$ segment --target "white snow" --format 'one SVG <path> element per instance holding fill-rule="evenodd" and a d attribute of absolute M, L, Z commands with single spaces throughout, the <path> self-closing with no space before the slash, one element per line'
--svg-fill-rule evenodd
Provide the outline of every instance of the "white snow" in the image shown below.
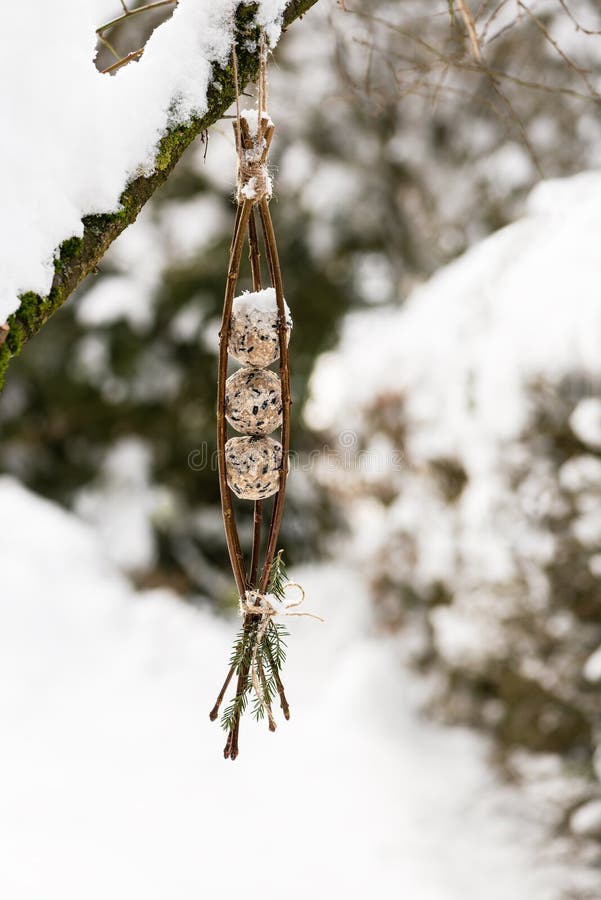
<path fill-rule="evenodd" d="M 133 572 L 149 567 L 155 559 L 156 545 L 153 521 L 159 518 L 161 503 L 165 501 L 164 492 L 150 484 L 151 454 L 146 445 L 137 437 L 122 438 L 113 445 L 104 460 L 94 486 L 88 486 L 77 493 L 75 508 L 79 515 L 96 529 L 108 557 L 122 570 Z"/>
<path fill-rule="evenodd" d="M 262 314 L 277 314 L 277 302 L 275 288 L 269 287 L 256 292 L 245 291 L 234 299 L 233 306 L 233 310 L 236 314 L 251 316 L 254 312 L 258 312 Z M 290 312 L 287 304 L 285 304 L 285 309 L 288 317 Z"/>
<path fill-rule="evenodd" d="M 254 107 L 252 108 L 245 108 L 240 110 L 240 117 L 247 122 L 251 136 L 257 135 L 259 122 L 258 115 L 258 108 Z M 271 118 L 267 112 L 262 112 L 261 116 L 261 120 L 269 125 L 273 124 Z"/>
<path fill-rule="evenodd" d="M 369 634 L 369 603 L 359 575 L 344 565 L 308 568 L 294 573 L 307 591 L 312 609 L 328 617 L 324 626 L 305 619 L 292 620 L 287 679 L 294 716 L 273 735 L 248 720 L 243 723 L 240 759 L 233 764 L 222 759 L 223 733 L 206 717 L 223 673 L 236 623 L 187 606 L 165 590 L 135 594 L 113 567 L 94 534 L 74 518 L 4 477 L 0 482 L 0 503 L 7 523 L 0 545 L 3 588 L 0 598 L 0 710 L 2 758 L 0 769 L 0 895 L 13 900 L 195 899 L 202 897 L 303 900 L 308 896 L 356 898 L 390 896 L 421 900 L 554 900 L 560 896 L 564 873 L 545 864 L 538 845 L 539 831 L 515 790 L 497 785 L 485 760 L 486 744 L 466 731 L 443 729 L 419 718 L 415 685 L 401 668 L 394 642 Z"/>
<path fill-rule="evenodd" d="M 574 410 L 570 418 L 570 424 L 572 429 L 576 436 L 586 444 L 597 449 L 601 448 L 601 399 L 594 397 L 590 397 L 580 401 Z"/>
<path fill-rule="evenodd" d="M 589 382 L 592 395 L 570 423 L 593 438 L 601 364 L 601 255 L 597 249 L 601 224 L 601 174 L 588 172 L 570 179 L 543 183 L 534 190 L 525 217 L 485 240 L 413 292 L 403 307 L 359 313 L 347 320 L 339 349 L 322 357 L 314 374 L 307 418 L 314 427 L 362 435 L 379 404 L 394 400 L 403 433 L 405 459 L 397 472 L 392 464 L 388 468 L 388 491 L 394 478 L 394 501 L 382 509 L 378 525 L 369 526 L 384 547 L 391 531 L 409 533 L 416 546 L 406 574 L 418 588 L 441 579 L 457 597 L 453 607 L 436 618 L 442 649 L 453 658 L 475 642 L 476 627 L 482 628 L 481 649 L 496 652 L 489 628 L 510 614 L 514 601 L 501 586 L 518 578 L 518 564 L 528 572 L 528 604 L 532 610 L 545 603 L 547 584 L 541 569 L 553 559 L 556 537 L 544 526 L 545 516 L 562 512 L 556 473 L 545 458 L 528 457 L 528 475 L 522 481 L 518 498 L 508 473 L 527 457 L 519 442 L 533 409 L 528 391 L 535 383 L 553 399 L 562 380 L 577 376 Z M 601 467 L 592 455 L 570 460 L 562 472 L 562 483 L 583 491 L 576 499 L 579 516 L 574 523 L 575 537 L 589 548 L 601 540 Z M 466 473 L 466 485 L 456 503 L 447 503 L 434 482 L 423 475 L 431 464 L 443 459 L 456 461 Z M 357 519 L 357 534 L 364 533 L 361 517 Z M 397 569 L 407 564 L 397 556 Z M 378 349 L 366 354 L 365 346 Z"/>
<path fill-rule="evenodd" d="M 594 683 L 601 681 L 601 646 L 587 659 L 583 670 L 583 674 L 587 681 Z"/>
<path fill-rule="evenodd" d="M 137 279 L 115 275 L 104 278 L 87 292 L 77 308 L 77 318 L 81 324 L 92 328 L 102 325 L 109 325 L 123 318 L 134 331 L 143 333 L 152 325 L 152 309 L 148 297 Z"/>
<path fill-rule="evenodd" d="M 453 671 L 466 672 L 475 684 L 483 673 L 510 671 L 539 684 L 553 695 L 586 710 L 580 675 L 597 687 L 601 679 L 601 648 L 591 652 L 600 642 L 594 628 L 579 611 L 567 585 L 582 583 L 588 596 L 595 596 L 590 576 L 601 578 L 601 462 L 599 458 L 601 375 L 601 172 L 538 185 L 522 218 L 474 247 L 415 291 L 403 306 L 361 312 L 346 322 L 339 347 L 321 359 L 313 376 L 308 421 L 326 432 L 325 439 L 353 433 L 356 442 L 368 447 L 380 433 L 396 442 L 401 464 L 395 464 L 392 452 L 376 486 L 355 464 L 333 486 L 345 505 L 355 559 L 373 573 L 383 618 L 401 627 L 400 643 L 416 642 L 415 660 L 434 660 L 432 690 L 441 711 L 485 722 L 499 710 L 454 688 Z M 556 828 L 562 829 L 576 803 L 599 791 L 592 778 L 585 786 L 566 765 L 549 807 L 555 804 Z M 333 478 L 325 469 L 319 475 L 324 488 L 332 490 Z M 448 485 L 449 471 L 458 473 L 454 494 Z M 601 778 L 601 752 L 596 749 L 596 777 Z"/>
<path fill-rule="evenodd" d="M 575 810 L 570 819 L 570 826 L 573 832 L 579 835 L 590 836 L 597 836 L 601 835 L 601 800 L 596 800 L 586 803 Z"/>
<path fill-rule="evenodd" d="M 601 174 L 585 173 L 570 179 L 542 183 L 531 195 L 529 215 L 473 247 L 461 259 L 443 269 L 413 293 L 402 310 L 389 310 L 357 315 L 348 322 L 342 342 L 343 352 L 326 356 L 316 372 L 314 396 L 308 418 L 319 427 L 334 426 L 342 416 L 347 427 L 370 396 L 391 386 L 406 393 L 415 419 L 433 421 L 428 431 L 428 445 L 419 448 L 424 458 L 435 452 L 457 453 L 478 467 L 485 437 L 509 438 L 518 432 L 529 412 L 524 402 L 524 383 L 543 372 L 552 374 L 555 380 L 570 374 L 577 363 L 592 378 L 601 375 L 601 304 L 598 286 L 601 282 L 601 254 L 592 251 L 600 228 Z M 361 354 L 361 378 L 350 381 L 341 373 L 355 361 L 367 334 L 379 353 Z M 469 423 L 477 416 L 479 440 Z M 471 405 L 465 401 L 472 390 Z"/>
<path fill-rule="evenodd" d="M 128 179 L 151 169 L 158 140 L 170 124 L 180 123 L 207 110 L 206 96 L 213 65 L 226 62 L 231 44 L 232 0 L 180 0 L 173 16 L 153 33 L 139 62 L 129 64 L 113 76 L 99 74 L 94 64 L 97 27 L 119 14 L 122 7 L 114 0 L 94 0 L 83 3 L 37 0 L 30 4 L 13 3 L 3 11 L 4 44 L 0 65 L 0 81 L 11 88 L 2 91 L 0 102 L 3 138 L 0 148 L 0 169 L 3 175 L 0 227 L 0 323 L 18 307 L 18 293 L 32 290 L 46 295 L 52 282 L 54 252 L 65 238 L 82 235 L 81 217 L 87 214 L 114 211 Z M 272 45 L 278 40 L 285 0 L 260 0 L 258 16 Z"/>

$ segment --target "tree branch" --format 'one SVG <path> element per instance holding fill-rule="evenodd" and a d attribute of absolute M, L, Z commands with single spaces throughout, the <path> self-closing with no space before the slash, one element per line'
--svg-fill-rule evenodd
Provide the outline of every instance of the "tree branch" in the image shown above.
<path fill-rule="evenodd" d="M 7 323 L 9 331 L 4 342 L 0 342 L 0 390 L 3 384 L 8 363 L 62 305 L 85 277 L 94 270 L 111 244 L 126 227 L 134 222 L 142 208 L 158 187 L 162 185 L 191 142 L 219 119 L 235 99 L 235 85 L 231 62 L 226 68 L 215 68 L 214 77 L 208 92 L 208 111 L 202 118 L 194 118 L 189 123 L 172 128 L 161 139 L 155 161 L 155 169 L 151 175 L 137 177 L 125 189 L 120 199 L 120 209 L 115 213 L 90 215 L 83 218 L 83 237 L 71 237 L 61 244 L 54 264 L 55 272 L 51 290 L 46 297 L 30 291 L 20 296 L 20 307 L 9 318 Z M 259 39 L 254 21 L 256 6 L 239 5 L 236 20 L 238 70 L 241 87 L 256 76 L 258 68 L 257 54 L 249 52 L 246 47 L 249 38 Z M 290 0 L 284 13 L 283 28 L 287 27 L 311 8 L 318 0 Z"/>

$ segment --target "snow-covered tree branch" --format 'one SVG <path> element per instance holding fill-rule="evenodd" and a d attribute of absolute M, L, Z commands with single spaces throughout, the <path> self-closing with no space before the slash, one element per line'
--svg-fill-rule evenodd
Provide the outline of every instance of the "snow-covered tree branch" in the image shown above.
<path fill-rule="evenodd" d="M 39 232 L 31 242 L 39 272 L 27 271 L 27 251 L 11 258 L 0 306 L 0 319 L 7 321 L 0 334 L 0 388 L 9 362 L 59 308 L 87 275 L 93 272 L 111 243 L 136 217 L 149 198 L 166 179 L 190 143 L 222 117 L 235 98 L 235 85 L 229 50 L 229 32 L 226 26 L 229 3 L 219 2 L 210 11 L 177 9 L 183 21 L 153 51 L 157 51 L 149 62 L 155 65 L 144 77 L 165 87 L 152 111 L 155 120 L 141 125 L 144 108 L 140 93 L 149 94 L 140 73 L 121 71 L 103 98 L 106 113 L 114 112 L 115 88 L 121 80 L 126 101 L 129 97 L 133 108 L 123 108 L 122 127 L 138 134 L 139 140 L 130 140 L 125 153 L 113 152 L 109 135 L 101 165 L 110 166 L 114 159 L 113 181 L 118 182 L 120 166 L 129 176 L 117 202 L 108 199 L 106 206 L 99 205 L 99 194 L 88 185 L 77 184 L 77 170 L 72 180 L 81 211 L 92 205 L 94 212 L 78 216 L 81 225 L 52 247 L 47 244 L 50 235 L 59 233 L 68 217 L 56 216 L 44 205 Z M 288 2 L 239 4 L 235 23 L 240 89 L 256 75 L 257 55 L 254 51 L 260 27 L 274 28 L 276 36 L 310 9 L 317 0 L 292 0 Z M 13 205 L 32 233 L 34 210 L 25 208 L 28 200 L 10 193 L 7 214 Z M 198 58 L 199 45 L 189 33 L 194 26 L 202 35 L 204 58 Z M 135 145 L 143 147 L 150 137 L 150 153 L 132 159 Z M 35 191 L 35 173 L 31 185 L 31 197 L 44 204 L 53 202 L 54 197 L 40 197 Z M 63 196 L 59 177 L 55 183 L 60 204 L 67 205 L 72 198 Z M 198 73 L 206 79 L 205 90 L 191 82 Z M 49 125 L 63 143 L 60 126 L 52 120 Z M 187 39 L 179 59 L 177 36 Z M 62 153 L 61 147 L 43 148 L 52 156 Z M 173 76 L 175 54 L 183 73 Z M 47 183 L 54 175 L 51 167 L 43 175 Z M 108 8 L 107 0 L 98 0 L 96 8 Z M 34 89 L 41 107 L 44 100 L 35 84 Z M 164 104 L 163 129 L 160 124 L 160 103 Z M 90 115 L 86 115 L 81 128 L 86 129 Z M 26 151 L 20 165 L 28 166 Z M 82 87 L 81 104 L 87 100 Z M 62 171 L 63 178 L 69 179 L 69 172 Z M 86 60 L 92 70 L 91 54 Z M 34 121 L 34 135 L 40 137 Z M 103 138 L 112 125 L 107 123 Z M 94 160 L 88 160 L 92 172 Z M 16 11 L 15 20 L 23 18 Z"/>

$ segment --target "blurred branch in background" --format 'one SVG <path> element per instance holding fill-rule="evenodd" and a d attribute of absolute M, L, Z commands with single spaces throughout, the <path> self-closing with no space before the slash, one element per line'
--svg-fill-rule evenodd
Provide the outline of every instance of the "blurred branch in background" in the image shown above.
<path fill-rule="evenodd" d="M 346 13 L 338 16 L 339 52 L 337 58 L 340 84 L 353 96 L 358 111 L 351 118 L 368 123 L 381 147 L 382 162 L 392 185 L 385 228 L 389 233 L 399 205 L 404 209 L 404 227 L 395 228 L 397 236 L 404 232 L 402 252 L 404 266 L 398 272 L 404 291 L 484 235 L 514 219 L 527 192 L 539 178 L 566 174 L 601 165 L 601 118 L 599 114 L 601 56 L 598 34 L 601 23 L 597 4 L 483 2 L 442 4 L 436 0 L 392 4 L 377 0 L 359 4 L 346 3 Z M 377 174 L 366 172 L 366 179 L 377 182 Z"/>
<path fill-rule="evenodd" d="M 601 646 L 601 299 L 598 288 L 601 175 L 594 172 L 540 185 L 533 192 L 529 214 L 479 244 L 417 291 L 403 309 L 379 309 L 353 317 L 336 352 L 322 359 L 313 378 L 310 419 L 331 429 L 322 438 L 330 443 L 354 423 L 354 458 L 372 462 L 334 470 L 323 461 L 321 483 L 340 501 L 353 528 L 355 558 L 372 579 L 372 595 L 383 632 L 396 632 L 407 658 L 424 677 L 430 710 L 445 721 L 479 727 L 494 737 L 494 756 L 510 777 L 526 786 L 534 809 L 566 842 L 569 859 L 601 863 Z M 598 892 L 568 895 L 591 900 Z M 377 351 L 365 352 L 365 334 Z"/>
<path fill-rule="evenodd" d="M 179 0 L 158 0 L 133 7 L 129 7 L 121 0 L 123 10 L 123 14 L 112 19 L 96 29 L 99 43 L 117 60 L 109 65 L 102 61 L 103 57 L 101 53 L 97 53 L 96 64 L 98 69 L 105 74 L 112 74 L 131 61 L 139 59 L 144 51 L 144 45 L 154 29 L 172 15 Z M 131 31 L 139 48 L 116 50 L 117 41 L 120 46 L 129 44 L 126 26 L 133 20 L 137 21 L 142 13 L 145 18 L 142 35 L 139 28 Z M 112 36 L 115 29 L 117 29 L 117 37 Z M 107 31 L 110 36 L 110 41 L 107 35 Z"/>

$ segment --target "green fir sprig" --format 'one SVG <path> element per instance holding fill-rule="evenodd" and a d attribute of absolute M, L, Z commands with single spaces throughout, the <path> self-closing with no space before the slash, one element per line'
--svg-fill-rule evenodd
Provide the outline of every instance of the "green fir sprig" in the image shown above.
<path fill-rule="evenodd" d="M 236 637 L 230 657 L 230 665 L 237 676 L 244 675 L 246 680 L 242 688 L 225 708 L 221 718 L 221 724 L 224 730 L 229 732 L 247 708 L 253 688 L 251 679 L 248 675 L 255 646 L 257 667 L 262 689 L 262 696 L 254 695 L 252 703 L 252 715 L 258 722 L 265 718 L 267 708 L 271 706 L 278 692 L 278 684 L 286 656 L 286 638 L 289 634 L 284 625 L 270 621 L 258 645 L 257 641 L 260 624 L 260 617 L 247 617 Z M 289 582 L 282 550 L 280 550 L 273 560 L 267 592 L 281 601 L 285 598 L 285 585 Z"/>

